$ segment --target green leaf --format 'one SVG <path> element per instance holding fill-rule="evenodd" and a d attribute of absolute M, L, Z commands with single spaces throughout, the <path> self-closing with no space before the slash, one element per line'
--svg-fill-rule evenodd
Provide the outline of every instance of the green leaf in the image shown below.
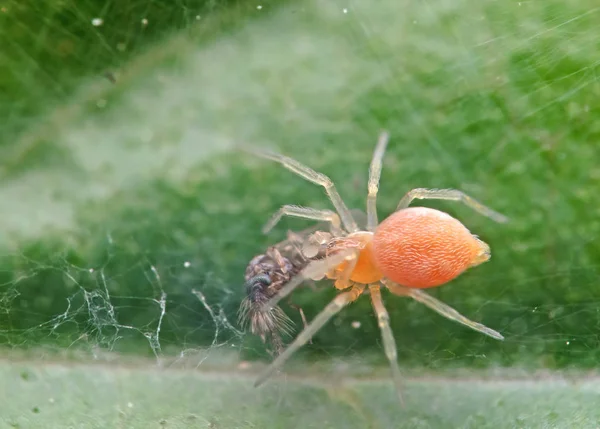
<path fill-rule="evenodd" d="M 332 177 L 349 207 L 365 207 L 367 168 L 380 128 L 388 128 L 392 138 L 384 163 L 379 202 L 380 219 L 391 212 L 403 194 L 413 187 L 458 188 L 512 218 L 509 225 L 498 225 L 453 202 L 422 202 L 452 213 L 492 246 L 492 260 L 432 293 L 462 313 L 503 333 L 506 342 L 492 342 L 409 301 L 385 295 L 402 363 L 432 367 L 478 367 L 502 365 L 530 367 L 596 366 L 600 355 L 598 257 L 598 120 L 600 86 L 596 79 L 594 2 L 414 2 L 404 5 L 388 0 L 372 4 L 302 1 L 259 9 L 250 4 L 189 25 L 188 30 L 160 40 L 123 65 L 116 84 L 104 78 L 82 85 L 64 105 L 51 110 L 51 99 L 40 100 L 52 111 L 16 136 L 2 141 L 2 215 L 0 267 L 0 339 L 9 347 L 35 347 L 48 342 L 58 347 L 105 348 L 142 354 L 179 353 L 184 349 L 224 344 L 238 345 L 243 354 L 255 356 L 263 352 L 262 344 L 233 325 L 243 292 L 243 270 L 251 258 L 284 237 L 285 228 L 301 229 L 308 223 L 288 218 L 271 235 L 261 236 L 260 227 L 281 204 L 330 207 L 323 191 L 269 162 L 244 156 L 232 150 L 239 142 L 272 147 Z M 304 350 L 320 356 L 379 350 L 379 332 L 367 299 L 361 299 L 324 328 Z M 334 295 L 334 288 L 304 289 L 293 297 L 311 320 Z M 192 291 L 201 290 L 206 306 Z M 298 324 L 297 312 L 286 308 Z"/>
<path fill-rule="evenodd" d="M 138 428 L 217 428 L 222 429 L 245 428 L 293 429 L 362 428 L 475 428 L 480 429 L 529 428 L 596 428 L 600 420 L 600 410 L 597 405 L 600 394 L 600 384 L 596 378 L 568 378 L 549 376 L 530 379 L 486 377 L 446 378 L 432 376 L 409 379 L 405 386 L 405 408 L 398 405 L 389 379 L 358 380 L 345 373 L 338 374 L 333 381 L 323 382 L 319 377 L 293 376 L 271 381 L 259 389 L 252 387 L 254 372 L 229 370 L 225 372 L 195 372 L 149 367 L 138 362 L 137 366 L 89 365 L 58 363 L 3 362 L 0 366 L 0 393 L 3 399 L 1 421 L 4 427 L 35 429 L 49 429 L 75 427 L 82 429 L 115 427 Z"/>

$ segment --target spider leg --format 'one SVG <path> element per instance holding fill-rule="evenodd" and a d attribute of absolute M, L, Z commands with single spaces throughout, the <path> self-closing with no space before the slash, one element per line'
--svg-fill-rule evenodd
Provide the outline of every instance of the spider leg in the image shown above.
<path fill-rule="evenodd" d="M 400 296 L 408 296 L 425 305 L 445 317 L 449 319 L 464 325 L 474 330 L 498 340 L 504 340 L 504 337 L 498 332 L 479 323 L 473 321 L 458 313 L 455 309 L 433 297 L 420 289 L 411 288 L 407 288 L 394 283 L 387 279 L 381 280 L 389 290 L 394 294 Z"/>
<path fill-rule="evenodd" d="M 417 188 L 410 191 L 402 198 L 397 207 L 396 211 L 407 208 L 414 199 L 433 199 L 459 201 L 472 209 L 485 216 L 490 218 L 495 221 L 501 223 L 507 223 L 509 218 L 487 207 L 461 191 L 452 189 L 433 189 Z"/>
<path fill-rule="evenodd" d="M 402 393 L 401 375 L 397 360 L 397 348 L 393 334 L 389 323 L 390 319 L 381 297 L 380 286 L 379 284 L 373 284 L 369 286 L 372 305 L 377 316 L 379 328 L 380 328 L 382 337 L 383 344 L 386 356 L 389 360 L 396 391 L 399 400 L 402 405 L 404 404 Z"/>
<path fill-rule="evenodd" d="M 254 150 L 253 153 L 256 155 L 279 163 L 289 170 L 302 177 L 306 180 L 313 183 L 324 187 L 327 194 L 337 211 L 345 228 L 350 232 L 358 231 L 357 225 L 350 211 L 343 201 L 336 188 L 332 180 L 327 176 L 321 173 L 317 172 L 293 159 L 279 154 L 267 151 Z"/>
<path fill-rule="evenodd" d="M 367 203 L 367 231 L 374 231 L 378 223 L 377 214 L 376 201 L 381 173 L 384 154 L 389 140 L 389 133 L 386 131 L 382 131 L 379 136 L 378 142 L 374 151 L 369 170 L 368 190 Z"/>
<path fill-rule="evenodd" d="M 337 253 L 322 259 L 312 261 L 301 271 L 287 283 L 268 301 L 265 304 L 266 309 L 274 308 L 280 300 L 287 296 L 297 287 L 306 280 L 313 279 L 320 279 L 332 269 L 345 261 L 349 260 L 356 259 L 358 253 L 357 249 L 352 248 L 350 249 L 345 249 Z"/>
<path fill-rule="evenodd" d="M 341 293 L 334 298 L 313 320 L 296 338 L 283 353 L 278 356 L 257 379 L 254 386 L 257 387 L 264 383 L 267 379 L 289 359 L 291 355 L 304 345 L 319 330 L 336 314 L 340 311 L 347 305 L 355 300 L 361 295 L 364 290 L 364 285 L 355 284 L 350 291 Z"/>
<path fill-rule="evenodd" d="M 322 210 L 305 207 L 301 207 L 292 205 L 284 205 L 277 211 L 265 225 L 263 228 L 263 233 L 267 233 L 281 220 L 283 216 L 289 216 L 328 222 L 331 224 L 332 232 L 337 236 L 342 235 L 341 224 L 339 215 L 332 211 L 328 210 Z"/>

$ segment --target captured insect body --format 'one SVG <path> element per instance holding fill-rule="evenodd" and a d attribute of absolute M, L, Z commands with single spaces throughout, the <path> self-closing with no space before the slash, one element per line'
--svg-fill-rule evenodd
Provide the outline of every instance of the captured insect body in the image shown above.
<path fill-rule="evenodd" d="M 296 338 L 287 349 L 278 356 L 258 379 L 254 385 L 260 385 L 337 313 L 368 290 L 381 332 L 384 351 L 390 363 L 398 397 L 402 403 L 400 371 L 397 361 L 397 349 L 381 293 L 381 285 L 394 295 L 408 297 L 420 302 L 447 318 L 453 320 L 498 340 L 504 339 L 500 333 L 481 324 L 468 319 L 449 306 L 426 293 L 423 289 L 440 286 L 454 279 L 466 270 L 489 260 L 490 247 L 472 233 L 458 220 L 444 212 L 426 207 L 408 207 L 414 199 L 431 199 L 459 201 L 483 215 L 501 223 L 509 221 L 506 217 L 492 210 L 460 191 L 452 189 L 414 189 L 405 194 L 394 212 L 379 224 L 376 203 L 383 158 L 389 138 L 388 132 L 381 132 L 370 165 L 368 183 L 366 228 L 361 229 L 343 201 L 330 178 L 290 158 L 270 152 L 254 152 L 260 156 L 275 161 L 307 180 L 324 187 L 336 211 L 290 206 L 283 206 L 266 226 L 265 230 L 270 229 L 285 215 L 325 221 L 330 224 L 330 233 L 316 232 L 307 239 L 303 252 L 310 260 L 301 270 L 272 296 L 265 305 L 264 311 L 274 311 L 279 300 L 287 296 L 306 279 L 318 279 L 324 277 L 334 280 L 334 286 L 341 291 L 312 321 Z M 322 248 L 326 250 L 321 258 L 317 254 Z"/>
<path fill-rule="evenodd" d="M 251 332 L 260 336 L 263 342 L 271 341 L 276 353 L 281 353 L 283 346 L 280 334 L 289 330 L 289 319 L 280 308 L 276 307 L 270 311 L 264 311 L 264 305 L 282 285 L 289 281 L 294 273 L 298 273 L 305 264 L 295 268 L 289 260 L 281 255 L 277 248 L 269 248 L 266 253 L 253 258 L 246 270 L 246 281 L 245 286 L 246 296 L 240 308 L 240 322 L 249 323 Z"/>
<path fill-rule="evenodd" d="M 313 259 L 321 258 L 325 256 L 332 234 L 321 230 L 327 226 L 321 223 L 315 226 L 299 232 L 288 231 L 287 239 L 267 249 L 264 254 L 257 255 L 251 260 L 246 269 L 244 286 L 246 295 L 241 304 L 238 315 L 239 323 L 261 338 L 263 342 L 272 345 L 274 355 L 281 353 L 284 347 L 282 335 L 290 334 L 293 326 L 292 321 L 278 305 L 268 309 L 266 304 L 272 298 Z M 359 210 L 352 210 L 353 215 L 362 225 L 366 222 L 364 213 Z M 307 323 L 302 309 L 289 301 L 288 304 L 299 312 L 305 327 Z M 277 213 L 270 223 L 276 221 Z M 321 280 L 322 275 L 312 280 Z M 271 228 L 268 224 L 265 231 Z"/>
<path fill-rule="evenodd" d="M 311 228 L 299 233 L 289 231 L 287 239 L 267 249 L 265 253 L 255 256 L 247 266 L 245 274 L 245 296 L 239 309 L 239 320 L 241 324 L 249 328 L 252 333 L 259 336 L 263 342 L 272 344 L 274 354 L 280 354 L 283 350 L 282 335 L 291 333 L 292 321 L 278 305 L 268 309 L 264 306 L 287 283 L 309 263 L 310 259 L 303 254 L 302 249 L 307 241 L 307 234 L 313 232 L 318 228 Z M 291 304 L 297 308 L 306 325 L 306 321 L 302 309 Z"/>

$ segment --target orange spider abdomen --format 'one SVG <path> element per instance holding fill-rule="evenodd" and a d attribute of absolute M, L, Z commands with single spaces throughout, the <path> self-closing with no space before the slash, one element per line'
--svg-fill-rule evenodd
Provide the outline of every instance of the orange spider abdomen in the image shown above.
<path fill-rule="evenodd" d="M 439 286 L 453 280 L 468 268 L 482 263 L 490 259 L 490 250 L 488 245 L 476 237 L 459 221 L 448 214 L 434 209 L 423 207 L 412 207 L 395 212 L 381 223 L 376 229 L 372 242 L 373 258 L 379 269 L 385 277 L 403 286 L 417 288 L 425 288 Z"/>

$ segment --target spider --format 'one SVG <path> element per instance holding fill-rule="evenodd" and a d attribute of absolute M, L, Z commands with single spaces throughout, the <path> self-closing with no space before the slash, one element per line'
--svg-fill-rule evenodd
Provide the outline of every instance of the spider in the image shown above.
<path fill-rule="evenodd" d="M 286 205 L 275 213 L 264 229 L 267 233 L 284 215 L 328 222 L 331 232 L 317 232 L 312 241 L 326 250 L 323 258 L 315 258 L 266 303 L 266 310 L 271 309 L 306 279 L 316 280 L 326 277 L 334 281 L 335 288 L 341 291 L 305 328 L 285 350 L 275 358 L 255 382 L 255 387 L 260 386 L 335 315 L 368 290 L 381 333 L 384 351 L 389 362 L 398 399 L 403 403 L 400 371 L 397 360 L 397 348 L 381 293 L 382 285 L 394 295 L 412 298 L 448 318 L 498 340 L 505 339 L 500 333 L 481 324 L 470 320 L 452 308 L 423 291 L 422 289 L 440 286 L 453 280 L 466 270 L 489 260 L 491 255 L 489 246 L 472 233 L 458 220 L 443 211 L 425 207 L 408 207 L 414 199 L 429 199 L 458 201 L 499 223 L 507 222 L 508 218 L 485 206 L 459 190 L 417 188 L 405 193 L 394 212 L 379 224 L 376 203 L 384 154 L 389 140 L 389 132 L 381 131 L 370 164 L 368 183 L 366 230 L 360 229 L 329 177 L 310 168 L 291 158 L 270 151 L 252 150 L 255 155 L 274 161 L 308 181 L 323 186 L 336 211 Z M 307 246 L 307 257 L 314 257 L 319 252 Z"/>

